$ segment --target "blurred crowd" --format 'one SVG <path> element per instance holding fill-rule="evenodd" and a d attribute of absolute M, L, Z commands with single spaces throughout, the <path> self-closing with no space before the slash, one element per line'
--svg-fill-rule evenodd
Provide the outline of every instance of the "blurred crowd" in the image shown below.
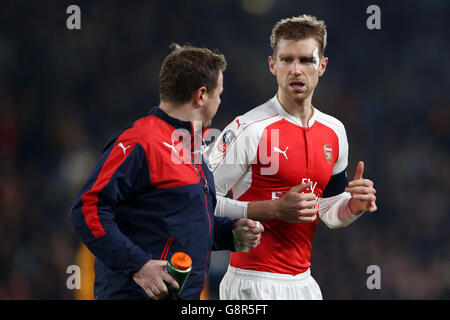
<path fill-rule="evenodd" d="M 81 30 L 68 30 L 66 8 L 72 3 L 65 1 L 1 1 L 0 11 L 0 299 L 74 299 L 76 290 L 67 289 L 67 267 L 76 263 L 80 242 L 68 220 L 68 213 L 73 200 L 93 168 L 109 136 L 132 121 L 145 115 L 151 107 L 159 104 L 158 75 L 160 65 L 172 42 L 185 43 L 216 49 L 225 54 L 227 61 L 221 107 L 211 126 L 221 130 L 235 117 L 266 101 L 276 93 L 276 83 L 267 66 L 267 58 L 271 53 L 269 37 L 273 24 L 280 19 L 308 12 L 324 19 L 328 27 L 328 68 L 316 91 L 313 103 L 317 108 L 340 119 L 346 127 L 350 147 L 348 173 L 352 178 L 358 159 L 366 162 L 365 175 L 376 183 L 378 212 L 366 214 L 348 228 L 331 231 L 320 221 L 313 243 L 311 272 L 319 284 L 325 299 L 450 299 L 450 214 L 449 201 L 450 179 L 449 150 L 450 120 L 449 1 L 378 1 L 381 11 L 381 30 L 368 30 L 366 9 L 371 3 L 364 1 L 325 1 L 255 0 L 143 1 L 76 1 L 81 10 Z M 209 282 L 208 299 L 218 299 L 217 288 L 227 264 L 227 252 L 213 254 Z M 367 288 L 367 267 L 377 264 L 381 271 L 381 290 Z"/>

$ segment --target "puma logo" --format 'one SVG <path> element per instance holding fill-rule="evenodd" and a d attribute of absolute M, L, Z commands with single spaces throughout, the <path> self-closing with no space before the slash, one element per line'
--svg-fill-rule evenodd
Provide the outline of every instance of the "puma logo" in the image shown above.
<path fill-rule="evenodd" d="M 126 150 L 132 146 L 128 146 L 126 147 L 122 144 L 124 143 L 119 143 L 118 146 L 122 148 L 125 156 L 126 152 Z"/>
<path fill-rule="evenodd" d="M 172 141 L 172 145 L 169 144 L 165 142 L 163 142 L 164 145 L 169 148 L 176 154 L 178 154 L 178 153 L 174 146 L 174 141 Z"/>
<path fill-rule="evenodd" d="M 286 159 L 288 159 L 287 155 L 286 154 L 288 147 L 288 145 L 284 151 L 283 151 L 277 147 L 275 147 L 274 146 L 273 151 L 276 152 L 283 154 Z"/>

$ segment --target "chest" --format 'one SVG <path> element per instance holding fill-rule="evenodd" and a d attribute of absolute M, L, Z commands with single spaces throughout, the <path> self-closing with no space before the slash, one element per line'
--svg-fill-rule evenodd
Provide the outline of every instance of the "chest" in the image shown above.
<path fill-rule="evenodd" d="M 313 192 L 320 196 L 329 180 L 335 163 L 338 159 L 339 151 L 338 137 L 331 129 L 317 122 L 312 127 L 308 128 L 300 127 L 285 120 L 266 127 L 259 141 L 257 154 L 252 168 L 254 182 L 263 185 L 269 184 L 273 190 L 285 191 L 293 186 L 303 183 L 311 181 Z"/>

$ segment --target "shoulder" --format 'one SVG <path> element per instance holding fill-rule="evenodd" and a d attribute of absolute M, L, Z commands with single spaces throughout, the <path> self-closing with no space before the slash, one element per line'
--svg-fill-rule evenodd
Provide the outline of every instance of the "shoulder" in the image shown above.
<path fill-rule="evenodd" d="M 157 117 L 148 116 L 140 118 L 132 122 L 113 134 L 103 148 L 104 152 L 113 148 L 126 151 L 134 149 L 134 147 L 138 145 L 144 149 L 146 153 L 151 149 L 151 145 L 158 141 L 162 141 L 164 133 L 171 132 L 170 128 L 167 128 Z"/>
<path fill-rule="evenodd" d="M 139 140 L 144 144 L 148 146 L 158 143 L 160 144 L 164 141 L 168 139 L 170 140 L 173 133 L 176 129 L 168 123 L 156 116 L 152 115 L 148 115 L 135 121 L 132 131 L 132 135 Z"/>
<path fill-rule="evenodd" d="M 335 117 L 325 113 L 316 108 L 315 107 L 316 119 L 317 121 L 323 123 L 323 124 L 333 128 L 336 128 L 341 130 L 345 130 L 345 127 L 343 123 Z"/>
<path fill-rule="evenodd" d="M 233 121 L 227 128 L 234 130 L 239 134 L 252 134 L 263 131 L 263 129 L 272 123 L 280 120 L 280 116 L 274 109 L 272 103 L 273 103 L 272 99 L 254 108 L 242 115 L 237 116 Z"/>
<path fill-rule="evenodd" d="M 341 121 L 334 117 L 323 112 L 322 112 L 316 108 L 314 109 L 316 121 L 328 127 L 334 131 L 339 137 L 344 136 L 346 136 L 346 130 L 344 125 Z"/>
<path fill-rule="evenodd" d="M 261 122 L 274 117 L 278 115 L 278 114 L 274 109 L 272 105 L 273 103 L 272 99 L 270 99 L 262 104 L 256 107 L 255 107 L 246 113 L 235 118 L 240 120 L 241 122 L 250 124 L 253 123 Z"/>

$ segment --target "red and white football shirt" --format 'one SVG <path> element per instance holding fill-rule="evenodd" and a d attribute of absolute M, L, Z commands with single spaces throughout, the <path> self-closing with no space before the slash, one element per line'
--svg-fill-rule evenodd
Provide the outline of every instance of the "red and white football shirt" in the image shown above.
<path fill-rule="evenodd" d="M 235 214 L 227 213 L 226 209 L 235 206 L 237 210 L 244 207 L 246 216 L 246 206 L 249 201 L 259 201 L 279 198 L 291 188 L 302 183 L 311 181 L 313 186 L 305 192 L 313 192 L 320 199 L 331 177 L 343 173 L 347 166 L 348 146 L 345 128 L 340 121 L 315 109 L 307 127 L 303 127 L 300 121 L 286 112 L 276 97 L 238 117 L 224 129 L 209 156 L 210 167 L 214 175 L 218 203 L 216 209 L 216 215 L 224 215 L 236 218 Z M 304 272 L 310 267 L 311 245 L 318 219 L 311 223 L 289 223 L 279 220 L 275 220 L 262 222 L 265 229 L 258 247 L 251 250 L 247 253 L 231 253 L 230 265 L 238 268 L 294 275 Z M 231 189 L 233 200 L 225 198 Z M 222 206 L 228 200 L 227 206 Z"/>

